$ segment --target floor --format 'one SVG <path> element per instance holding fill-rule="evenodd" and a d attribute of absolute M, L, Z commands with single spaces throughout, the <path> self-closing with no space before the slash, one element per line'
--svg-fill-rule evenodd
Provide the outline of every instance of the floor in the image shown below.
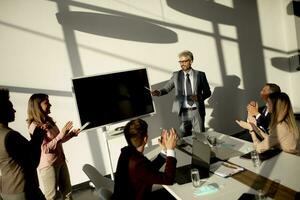
<path fill-rule="evenodd" d="M 96 193 L 95 190 L 89 182 L 88 181 L 83 183 L 82 183 L 78 185 L 73 186 L 72 189 L 72 195 L 74 200 L 99 200 L 99 198 Z M 59 197 L 58 199 L 60 199 Z"/>
<path fill-rule="evenodd" d="M 98 200 L 100 199 L 97 195 L 95 191 L 92 187 L 85 183 L 83 184 L 85 185 L 76 186 L 78 187 L 73 188 L 73 199 L 76 200 Z M 176 200 L 176 199 L 164 189 L 162 187 L 158 187 L 156 184 L 156 190 L 153 194 L 154 199 L 174 200 Z"/>
<path fill-rule="evenodd" d="M 94 189 L 90 188 L 86 188 L 84 189 L 80 189 L 73 191 L 73 199 L 76 200 L 99 200 L 99 196 L 98 198 L 96 193 L 95 193 Z"/>

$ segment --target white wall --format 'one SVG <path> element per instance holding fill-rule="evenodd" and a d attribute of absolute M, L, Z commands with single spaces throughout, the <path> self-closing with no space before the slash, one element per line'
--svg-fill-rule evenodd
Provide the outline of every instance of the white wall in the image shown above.
<path fill-rule="evenodd" d="M 290 80 L 291 86 L 290 85 L 291 90 L 290 94 L 291 93 L 294 107 L 295 111 L 299 113 L 300 111 L 300 97 L 297 86 L 300 84 L 300 73 L 299 71 L 297 72 L 292 74 L 291 77 L 291 82 Z M 299 48 L 300 50 L 300 13 L 298 13 L 298 16 L 291 16 L 291 20 L 288 21 L 291 23 L 293 23 L 296 25 L 294 26 L 296 30 L 295 30 L 297 38 L 296 41 L 294 38 L 292 33 L 291 37 L 293 38 L 293 43 L 291 44 L 292 48 L 294 48 L 298 49 L 298 56 L 299 54 L 300 55 Z M 298 57 L 298 61 L 300 67 L 300 56 Z M 297 1 L 299 6 L 300 2 L 300 1 Z M 293 27 L 292 24 L 291 24 L 291 28 Z M 293 55 L 295 55 L 294 53 Z"/>
<path fill-rule="evenodd" d="M 131 0 L 107 1 L 87 0 L 70 1 L 20 0 L 0 0 L 0 86 L 8 87 L 11 92 L 11 98 L 17 111 L 16 121 L 10 125 L 28 138 L 25 120 L 28 99 L 31 94 L 37 92 L 49 93 L 52 106 L 52 115 L 60 128 L 68 120 L 73 120 L 76 126 L 80 126 L 74 98 L 71 91 L 71 78 L 74 77 L 142 67 L 148 67 L 150 81 L 154 88 L 160 87 L 170 76 L 172 71 L 178 70 L 177 55 L 182 50 L 189 49 L 195 54 L 194 68 L 206 72 L 214 96 L 207 103 L 207 126 L 229 134 L 240 130 L 234 123 L 234 119 L 244 117 L 246 103 L 251 99 L 259 99 L 259 91 L 265 82 L 274 82 L 279 84 L 283 90 L 290 94 L 293 102 L 299 107 L 300 98 L 294 85 L 299 85 L 299 72 L 293 73 L 273 67 L 272 58 L 289 56 L 288 52 L 294 50 L 293 42 L 296 38 L 295 18 L 286 14 L 287 0 L 241 1 L 219 0 L 214 2 L 193 0 L 189 2 L 170 0 Z M 95 164 L 100 171 L 108 173 L 107 162 L 101 130 L 86 132 L 65 144 L 64 147 L 70 170 L 72 185 L 88 180 L 81 170 L 83 163 Z M 157 115 L 146 120 L 150 123 L 150 132 L 154 136 L 159 134 L 159 127 L 178 127 L 178 119 L 170 111 L 172 95 L 155 100 Z"/>

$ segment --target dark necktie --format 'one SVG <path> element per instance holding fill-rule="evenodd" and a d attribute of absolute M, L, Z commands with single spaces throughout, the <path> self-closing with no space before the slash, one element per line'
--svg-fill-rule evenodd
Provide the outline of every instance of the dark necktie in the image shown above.
<path fill-rule="evenodd" d="M 267 107 L 265 107 L 262 112 L 262 115 L 265 117 L 267 114 L 267 110 L 268 112 Z"/>
<path fill-rule="evenodd" d="M 193 101 L 191 98 L 192 94 L 192 90 L 191 83 L 189 76 L 189 74 L 186 74 L 186 89 L 187 103 L 191 106 L 192 106 L 194 102 Z"/>

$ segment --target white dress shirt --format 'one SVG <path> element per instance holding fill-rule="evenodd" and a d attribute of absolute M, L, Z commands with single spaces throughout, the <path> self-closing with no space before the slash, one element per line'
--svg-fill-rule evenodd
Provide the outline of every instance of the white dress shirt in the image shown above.
<path fill-rule="evenodd" d="M 196 107 L 196 106 L 195 102 L 193 105 L 190 106 L 188 103 L 187 98 L 186 80 L 187 82 L 186 74 L 189 74 L 190 82 L 191 80 L 191 85 L 193 93 L 194 94 L 195 94 L 194 87 L 194 76 L 193 78 L 194 73 L 192 69 L 187 72 L 184 72 L 184 93 L 186 97 L 185 98 L 183 105 L 184 108 L 191 108 Z"/>

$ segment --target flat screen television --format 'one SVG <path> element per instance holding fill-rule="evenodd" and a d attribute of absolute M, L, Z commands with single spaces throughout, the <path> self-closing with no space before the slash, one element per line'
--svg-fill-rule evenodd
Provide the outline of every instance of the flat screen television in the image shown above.
<path fill-rule="evenodd" d="M 154 114 L 155 110 L 151 94 L 148 88 L 150 88 L 146 68 L 141 69 L 105 74 L 73 78 L 72 81 L 73 87 L 73 91 L 75 95 L 80 121 L 82 125 L 89 121 L 91 123 L 84 129 L 90 129 L 100 127 L 117 123 L 139 117 L 143 117 L 149 115 Z"/>

